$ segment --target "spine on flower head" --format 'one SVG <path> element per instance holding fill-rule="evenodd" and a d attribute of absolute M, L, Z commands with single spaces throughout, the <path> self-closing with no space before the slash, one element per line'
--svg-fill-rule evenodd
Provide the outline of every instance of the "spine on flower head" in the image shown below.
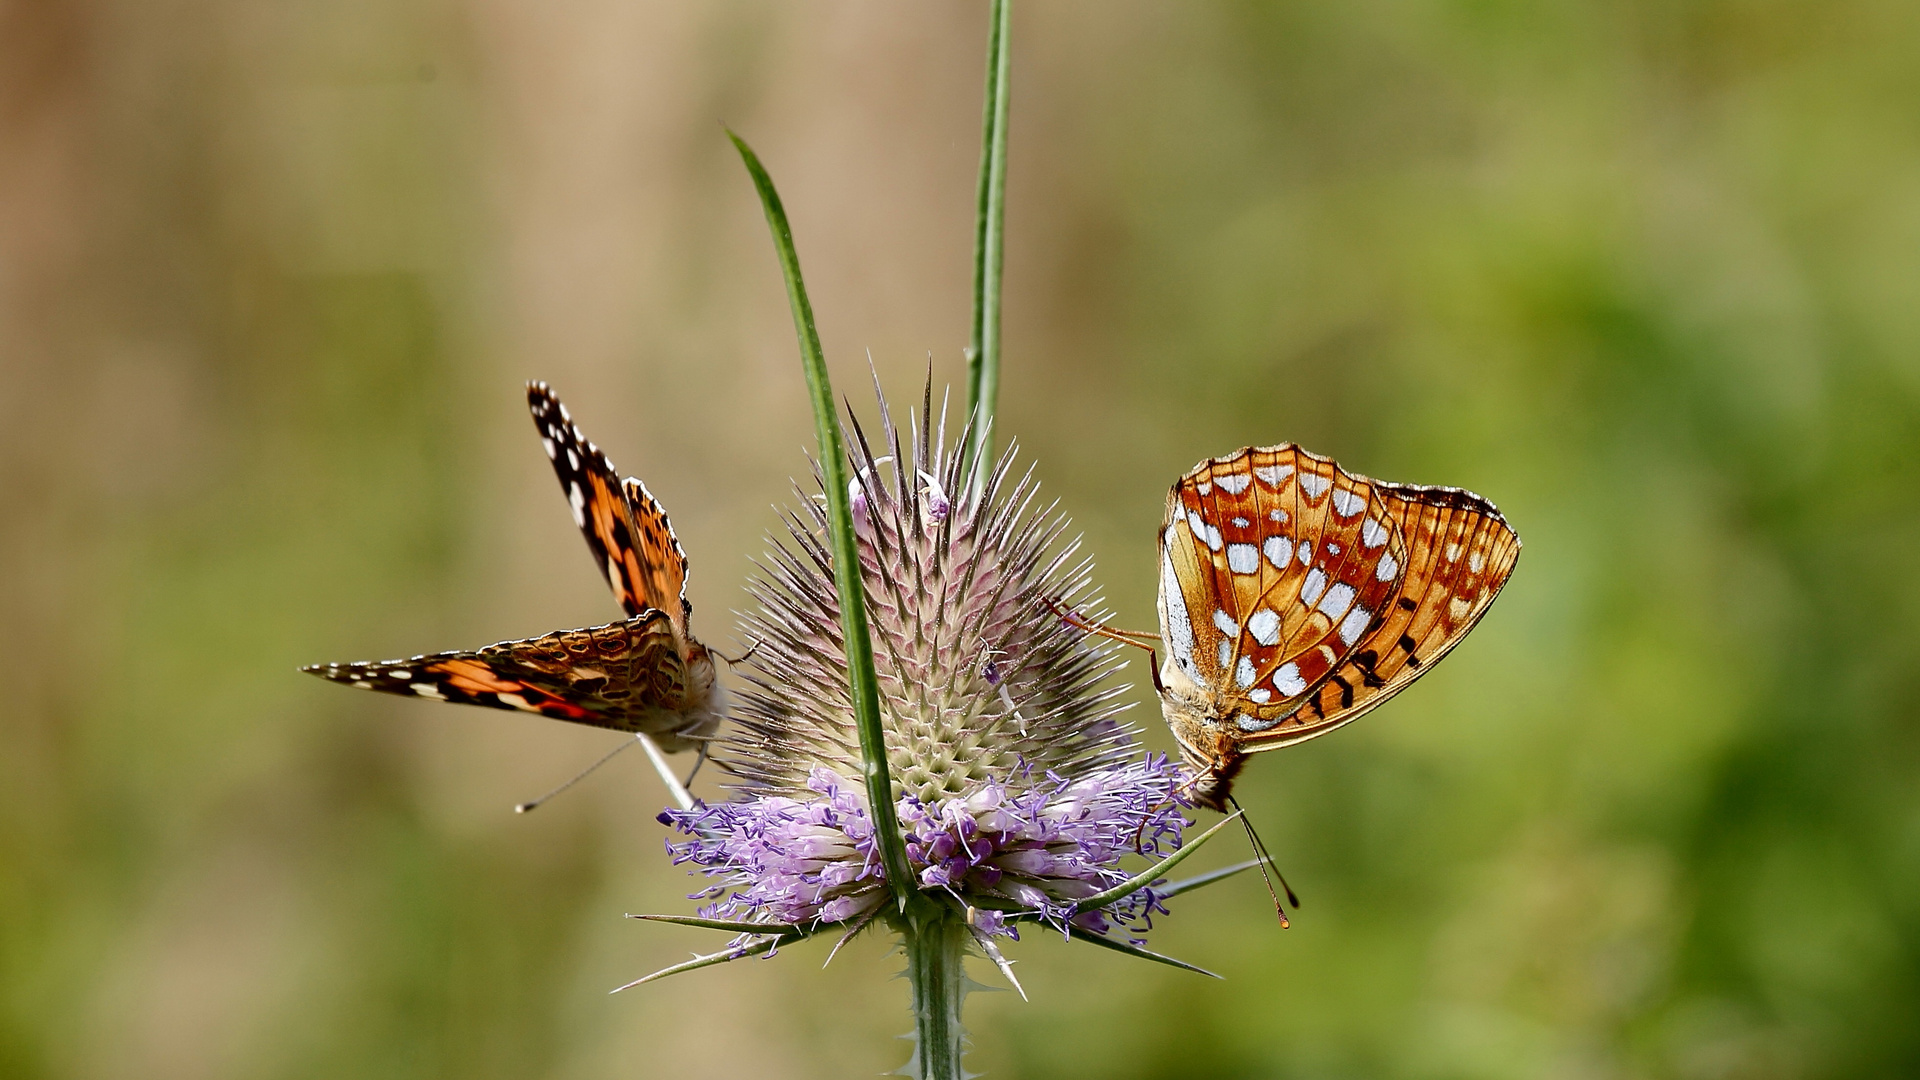
<path fill-rule="evenodd" d="M 851 426 L 846 476 L 876 663 L 884 736 L 912 889 L 958 905 L 981 936 L 1016 936 L 1015 915 L 1105 935 L 1119 925 L 1143 932 L 1160 899 L 1148 888 L 1100 910 L 1080 910 L 1080 902 L 1128 880 L 1122 859 L 1170 852 L 1181 843 L 1180 771 L 1163 756 L 1145 756 L 1122 723 L 1115 649 L 1057 615 L 1059 603 L 1095 605 L 1088 560 L 1066 539 L 1067 521 L 1041 502 L 1032 472 L 1014 473 L 1012 449 L 998 461 L 966 463 L 932 412 L 930 397 L 902 430 L 882 403 L 878 440 Z M 740 669 L 748 681 L 735 712 L 739 728 L 716 748 L 716 757 L 742 782 L 734 801 L 662 816 L 688 839 L 669 845 L 673 858 L 708 877 L 706 916 L 802 925 L 856 920 L 879 911 L 890 892 L 863 781 L 840 632 L 841 622 L 821 499 L 806 497 L 770 550 L 752 587 L 757 609 L 743 616 L 744 636 L 756 645 Z"/>

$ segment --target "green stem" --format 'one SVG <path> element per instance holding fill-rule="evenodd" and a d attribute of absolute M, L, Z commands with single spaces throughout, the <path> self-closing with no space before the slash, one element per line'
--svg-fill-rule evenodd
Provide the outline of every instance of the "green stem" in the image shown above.
<path fill-rule="evenodd" d="M 992 0 L 983 117 L 983 146 L 977 192 L 977 212 L 972 333 L 968 355 L 969 369 L 968 406 L 974 422 L 968 449 L 972 461 L 984 464 L 992 454 L 992 429 L 1000 375 L 1000 308 L 1003 248 L 1010 58 L 1008 42 L 1010 0 Z"/>
<path fill-rule="evenodd" d="M 919 1080 L 960 1080 L 965 1075 L 961 1067 L 965 1036 L 960 1013 L 968 985 L 963 962 L 971 940 L 968 926 L 948 910 L 917 924 L 905 921 L 904 943 L 916 1026 L 916 1049 L 911 1074 Z"/>
<path fill-rule="evenodd" d="M 786 213 L 772 180 L 750 147 L 734 133 L 727 131 L 752 177 L 770 226 L 787 289 L 815 417 L 833 563 L 848 667 L 851 703 L 860 742 L 869 805 L 887 881 L 902 911 L 917 893 L 897 817 L 880 712 L 880 701 L 855 533 L 852 524 L 846 461 L 827 369 Z"/>

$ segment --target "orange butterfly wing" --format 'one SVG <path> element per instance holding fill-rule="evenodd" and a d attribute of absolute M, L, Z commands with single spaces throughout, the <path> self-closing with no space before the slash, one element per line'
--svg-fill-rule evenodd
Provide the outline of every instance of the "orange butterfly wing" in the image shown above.
<path fill-rule="evenodd" d="M 597 564 L 629 616 L 656 609 L 667 613 L 679 638 L 689 640 L 690 605 L 686 599 L 687 560 L 664 511 L 639 480 L 631 477 L 621 480 L 605 454 L 587 440 L 553 391 L 543 382 L 528 383 L 528 404 L 554 469 Z"/>
<path fill-rule="evenodd" d="M 679 711 L 687 705 L 688 676 L 666 613 L 656 610 L 617 624 L 557 632 L 531 639 L 498 643 L 476 651 L 456 651 L 396 660 L 310 666 L 302 669 L 330 681 L 377 691 L 530 712 L 579 723 L 628 732 L 668 733 L 684 726 Z"/>
<path fill-rule="evenodd" d="M 1459 644 L 1484 615 L 1515 569 L 1521 546 L 1519 538 L 1491 502 L 1459 489 L 1381 485 L 1398 526 L 1409 541 L 1407 569 L 1391 609 L 1327 679 L 1312 689 L 1302 707 L 1269 729 L 1246 737 L 1241 748 L 1247 753 L 1274 749 L 1318 736 L 1358 718 L 1398 693 Z"/>
<path fill-rule="evenodd" d="M 1329 460 L 1282 443 L 1203 462 L 1171 489 L 1162 537 L 1162 636 L 1174 663 L 1215 701 L 1219 715 L 1234 717 L 1230 736 L 1243 754 L 1288 745 L 1338 727 L 1385 701 L 1456 644 L 1477 621 L 1511 573 L 1520 541 L 1492 504 L 1462 490 L 1386 484 L 1346 472 Z"/>

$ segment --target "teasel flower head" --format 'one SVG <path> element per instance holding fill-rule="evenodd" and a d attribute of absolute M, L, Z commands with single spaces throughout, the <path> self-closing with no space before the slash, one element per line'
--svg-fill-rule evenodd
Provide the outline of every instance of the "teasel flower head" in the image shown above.
<path fill-rule="evenodd" d="M 995 462 L 966 461 L 934 421 L 930 393 L 904 433 L 894 425 L 883 400 L 878 447 L 855 425 L 849 437 L 850 496 L 877 670 L 887 763 L 895 784 L 898 817 L 917 890 L 960 909 L 980 940 L 1013 935 L 1022 920 L 1101 935 L 1123 925 L 1136 944 L 1162 899 L 1150 886 L 1094 908 L 1080 903 L 1130 879 L 1121 859 L 1177 850 L 1185 825 L 1179 766 L 1143 751 L 1122 722 L 1117 649 L 1061 613 L 1102 616 L 1090 566 L 1054 505 L 1042 503 L 1031 470 L 1015 470 L 1013 449 Z M 881 913 L 891 897 L 868 808 L 822 497 L 802 495 L 802 510 L 789 515 L 750 589 L 757 606 L 741 624 L 752 651 L 737 669 L 749 685 L 736 699 L 734 732 L 715 749 L 717 758 L 737 779 L 730 801 L 661 815 L 689 839 L 668 846 L 675 860 L 709 876 L 706 917 L 799 926 L 863 922 Z"/>

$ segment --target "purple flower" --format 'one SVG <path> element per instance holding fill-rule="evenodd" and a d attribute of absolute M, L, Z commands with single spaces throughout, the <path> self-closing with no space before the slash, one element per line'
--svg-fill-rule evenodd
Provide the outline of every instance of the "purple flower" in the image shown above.
<path fill-rule="evenodd" d="M 1073 779 L 1054 773 L 987 781 L 966 796 L 926 802 L 909 795 L 897 804 L 909 856 L 921 887 L 941 890 L 973 910 L 973 925 L 982 935 L 1018 937 L 1006 914 L 1033 913 L 1064 930 L 1070 925 L 1104 935 L 1115 922 L 1143 932 L 1150 913 L 1165 910 L 1149 887 L 1104 910 L 1079 912 L 1075 903 L 1127 879 L 1119 863 L 1127 854 L 1160 855 L 1178 846 L 1185 821 L 1173 796 L 1181 772 L 1162 755 L 1127 764 L 1100 768 Z M 771 795 L 662 814 L 661 819 L 692 839 L 667 845 L 675 864 L 692 863 L 714 881 L 694 898 L 724 897 L 702 909 L 704 916 L 802 925 L 848 921 L 874 912 L 889 896 L 859 783 L 816 765 L 809 777 L 810 800 Z"/>
<path fill-rule="evenodd" d="M 895 428 L 884 407 L 879 440 L 852 432 L 849 492 L 876 660 L 887 752 L 909 864 L 922 893 L 952 905 L 979 938 L 1014 937 L 1023 918 L 1102 935 L 1121 925 L 1137 936 L 1162 905 L 1150 888 L 1101 909 L 1081 910 L 1080 902 L 1123 881 L 1182 842 L 1181 770 L 1162 756 L 1145 756 L 1119 714 L 1116 648 L 1055 614 L 1063 603 L 1099 616 L 1089 561 L 1064 537 L 1068 523 L 1039 502 L 1033 476 L 1012 473 L 1011 452 L 996 463 L 966 464 L 927 410 L 904 432 Z M 715 756 L 739 781 L 731 801 L 661 815 L 687 839 L 667 845 L 674 860 L 707 877 L 706 917 L 783 924 L 860 923 L 887 910 L 892 901 L 868 810 L 852 710 L 822 500 L 808 498 L 769 551 L 742 626 L 754 648 L 739 669 L 750 684 L 735 702 L 736 730 L 715 746 Z"/>

